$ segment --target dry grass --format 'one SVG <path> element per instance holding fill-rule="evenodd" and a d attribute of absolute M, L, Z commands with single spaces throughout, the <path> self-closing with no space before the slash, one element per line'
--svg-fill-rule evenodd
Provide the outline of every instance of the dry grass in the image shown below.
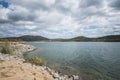
<path fill-rule="evenodd" d="M 1 42 L 0 45 L 0 52 L 5 54 L 9 54 L 12 55 L 14 51 L 14 48 L 10 46 L 10 43 L 8 42 Z"/>
<path fill-rule="evenodd" d="M 45 65 L 45 61 L 44 60 L 40 58 L 35 56 L 36 57 L 29 58 L 31 59 L 26 59 L 26 62 L 29 62 L 36 65 L 41 65 L 39 66 Z"/>

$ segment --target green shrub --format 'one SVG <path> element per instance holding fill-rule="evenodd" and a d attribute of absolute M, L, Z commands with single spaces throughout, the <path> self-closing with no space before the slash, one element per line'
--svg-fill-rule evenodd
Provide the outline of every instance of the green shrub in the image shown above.
<path fill-rule="evenodd" d="M 3 48 L 2 46 L 1 52 L 5 54 L 9 54 L 12 55 L 14 51 L 14 49 L 9 46 L 4 46 Z"/>
<path fill-rule="evenodd" d="M 36 65 L 40 65 L 41 66 L 45 64 L 44 60 L 40 58 L 35 56 L 36 57 L 29 58 L 31 59 L 26 59 L 26 61 Z"/>

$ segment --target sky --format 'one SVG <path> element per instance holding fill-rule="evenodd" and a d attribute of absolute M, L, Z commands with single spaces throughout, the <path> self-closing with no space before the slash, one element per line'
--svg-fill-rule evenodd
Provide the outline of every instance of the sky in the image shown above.
<path fill-rule="evenodd" d="M 0 0 L 0 37 L 9 37 L 25 35 L 38 35 L 43 36 L 49 38 L 72 38 L 77 36 L 96 37 L 104 36 L 109 35 L 120 35 L 120 0 Z"/>

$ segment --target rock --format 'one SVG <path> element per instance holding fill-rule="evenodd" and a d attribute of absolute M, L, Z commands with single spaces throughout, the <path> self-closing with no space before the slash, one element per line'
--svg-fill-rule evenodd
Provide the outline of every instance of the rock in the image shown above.
<path fill-rule="evenodd" d="M 56 73 L 54 73 L 53 76 L 55 79 L 60 77 L 59 76 L 57 73 Z"/>
<path fill-rule="evenodd" d="M 73 75 L 74 80 L 79 80 L 79 76 L 75 75 Z"/>

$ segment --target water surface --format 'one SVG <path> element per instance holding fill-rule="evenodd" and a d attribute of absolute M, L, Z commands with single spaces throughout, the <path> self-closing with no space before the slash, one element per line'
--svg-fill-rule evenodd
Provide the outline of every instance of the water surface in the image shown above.
<path fill-rule="evenodd" d="M 33 45 L 38 48 L 38 49 L 32 52 L 25 54 L 25 57 L 28 58 L 35 56 L 41 57 L 42 58 L 47 61 L 47 65 L 52 68 L 58 71 L 63 73 L 64 74 L 73 75 L 71 74 L 76 74 L 81 76 L 83 80 L 120 80 L 120 44 L 118 41 L 117 43 L 113 42 L 28 42 L 25 44 L 29 44 Z"/>

